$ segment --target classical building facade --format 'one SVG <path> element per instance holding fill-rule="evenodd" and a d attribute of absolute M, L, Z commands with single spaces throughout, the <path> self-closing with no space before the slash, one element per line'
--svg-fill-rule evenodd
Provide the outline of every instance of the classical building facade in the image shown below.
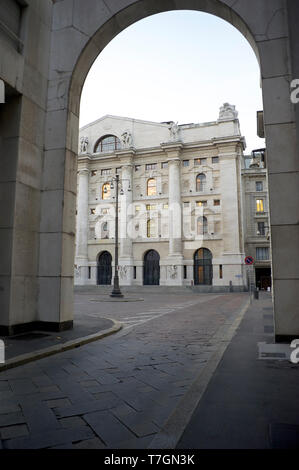
<path fill-rule="evenodd" d="M 244 156 L 243 162 L 242 175 L 243 217 L 244 249 L 246 256 L 251 256 L 254 260 L 254 265 L 247 268 L 250 281 L 260 289 L 266 290 L 271 287 L 271 266 L 270 235 L 269 213 L 268 192 L 268 180 L 267 176 L 265 151 L 261 150 L 253 153 L 251 156 Z"/>
<path fill-rule="evenodd" d="M 78 161 L 77 235 L 75 269 L 75 283 L 79 285 L 94 284 L 110 284 L 114 265 L 116 186 L 116 175 L 119 175 L 119 276 L 121 285 L 202 285 L 221 290 L 231 288 L 243 290 L 246 279 L 244 272 L 244 249 L 242 219 L 242 209 L 241 170 L 245 141 L 241 134 L 236 108 L 227 103 L 221 108 L 218 120 L 210 123 L 177 125 L 173 122 L 158 123 L 111 116 L 106 116 L 80 129 L 80 145 Z"/>

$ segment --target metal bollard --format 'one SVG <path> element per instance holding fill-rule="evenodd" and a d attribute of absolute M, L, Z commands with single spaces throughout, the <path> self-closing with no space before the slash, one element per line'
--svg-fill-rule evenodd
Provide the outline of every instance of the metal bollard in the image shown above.
<path fill-rule="evenodd" d="M 259 298 L 259 291 L 256 287 L 254 290 L 254 298 L 258 300 Z"/>

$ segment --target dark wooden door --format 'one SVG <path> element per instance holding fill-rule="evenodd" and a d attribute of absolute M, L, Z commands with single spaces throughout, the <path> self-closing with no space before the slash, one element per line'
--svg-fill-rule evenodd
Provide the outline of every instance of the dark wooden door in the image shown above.
<path fill-rule="evenodd" d="M 112 275 L 112 258 L 110 254 L 111 253 L 105 252 L 100 255 L 100 256 L 98 260 L 97 275 L 97 284 L 100 285 L 111 285 Z"/>
<path fill-rule="evenodd" d="M 212 263 L 212 254 L 208 249 L 202 248 L 195 253 L 194 260 L 194 285 L 212 285 L 213 274 Z"/>
<path fill-rule="evenodd" d="M 151 251 L 147 252 L 144 258 L 144 285 L 159 285 L 160 283 L 160 257 L 158 253 L 154 250 L 149 250 Z"/>

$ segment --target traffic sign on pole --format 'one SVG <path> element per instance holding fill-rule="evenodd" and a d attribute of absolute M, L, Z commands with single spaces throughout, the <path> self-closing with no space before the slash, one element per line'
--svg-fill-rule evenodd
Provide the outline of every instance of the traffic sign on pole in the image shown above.
<path fill-rule="evenodd" d="M 248 265 L 253 265 L 254 261 L 254 258 L 251 256 L 247 256 L 245 259 L 245 264 Z"/>

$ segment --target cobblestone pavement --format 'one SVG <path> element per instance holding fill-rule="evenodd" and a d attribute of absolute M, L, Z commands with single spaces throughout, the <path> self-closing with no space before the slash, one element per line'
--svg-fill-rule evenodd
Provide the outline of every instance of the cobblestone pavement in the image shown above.
<path fill-rule="evenodd" d="M 77 312 L 85 306 L 87 315 L 103 314 L 125 322 L 125 328 L 115 335 L 85 346 L 0 373 L 0 447 L 9 449 L 36 448 L 146 448 L 161 429 L 195 379 L 207 364 L 221 341 L 220 332 L 231 326 L 248 299 L 247 294 L 204 295 L 189 293 L 182 295 L 165 295 L 157 296 L 150 294 L 142 302 L 115 304 L 96 304 L 89 301 L 93 296 L 77 299 Z"/>

